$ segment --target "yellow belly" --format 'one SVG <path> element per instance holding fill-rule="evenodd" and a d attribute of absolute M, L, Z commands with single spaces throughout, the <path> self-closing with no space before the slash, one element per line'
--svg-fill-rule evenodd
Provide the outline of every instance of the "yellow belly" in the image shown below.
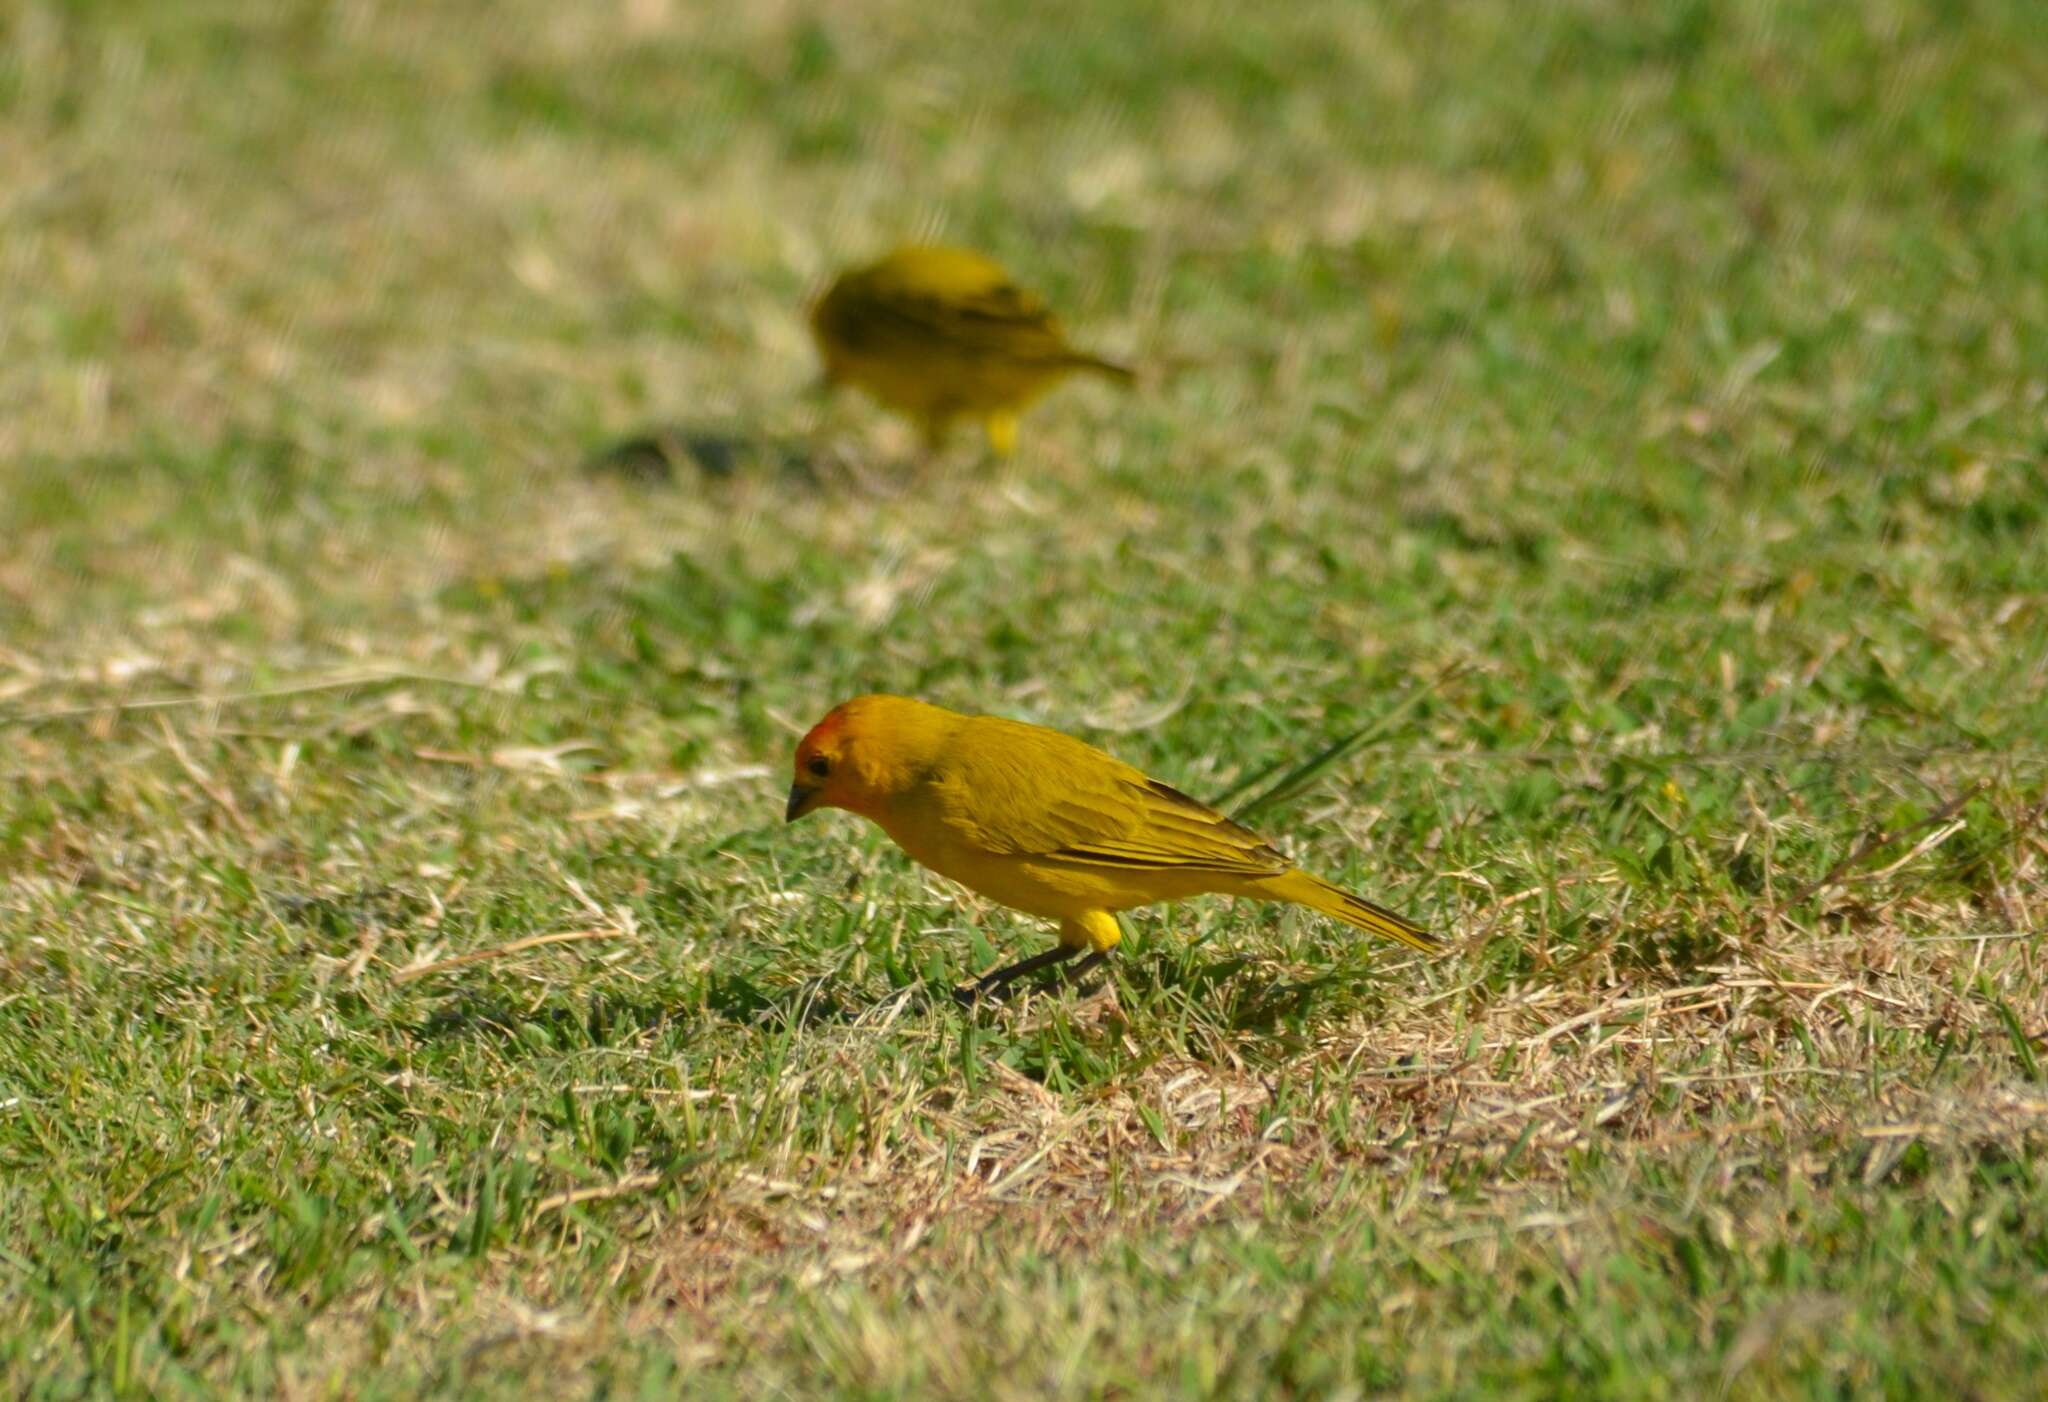
<path fill-rule="evenodd" d="M 1231 889 L 1231 880 L 1213 873 L 1131 870 L 1061 862 L 1039 857 L 997 855 L 962 845 L 942 833 L 923 832 L 910 824 L 884 824 L 885 830 L 917 863 L 998 903 L 1027 914 L 1059 921 L 1076 920 L 1090 912 L 1112 912 Z"/>

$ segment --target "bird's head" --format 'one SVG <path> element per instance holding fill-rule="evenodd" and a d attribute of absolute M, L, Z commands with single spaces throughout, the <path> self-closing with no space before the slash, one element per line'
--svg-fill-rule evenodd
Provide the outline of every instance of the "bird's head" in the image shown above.
<path fill-rule="evenodd" d="M 875 819 L 882 815 L 892 798 L 905 791 L 928 773 L 947 721 L 955 719 L 949 712 L 908 698 L 885 695 L 856 697 L 835 707 L 802 738 L 797 747 L 785 820 L 793 821 L 820 807 L 837 807 Z"/>

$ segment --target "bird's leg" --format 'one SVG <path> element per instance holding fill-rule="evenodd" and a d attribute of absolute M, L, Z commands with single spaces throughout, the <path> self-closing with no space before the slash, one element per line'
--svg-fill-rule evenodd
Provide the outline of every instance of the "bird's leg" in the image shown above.
<path fill-rule="evenodd" d="M 1015 414 L 1005 411 L 997 411 L 989 415 L 985 421 L 985 431 L 990 448 L 996 457 L 1007 459 L 1014 454 L 1018 436 L 1018 420 Z"/>
<path fill-rule="evenodd" d="M 1007 996 L 1010 985 L 1024 976 L 1062 963 L 1084 952 L 1080 946 L 1062 945 L 997 970 L 969 985 L 954 990 L 955 999 L 964 1006 L 972 1006 L 984 997 L 1000 999 Z M 1075 983 L 1106 960 L 1108 951 L 1091 951 L 1064 975 L 1065 983 Z"/>
<path fill-rule="evenodd" d="M 984 997 L 1003 997 L 1010 985 L 1017 979 L 1063 962 L 1084 952 L 1081 947 L 1063 944 L 994 971 L 971 984 L 954 990 L 956 1001 L 970 1007 Z M 1082 968 L 1090 967 L 1102 957 L 1096 953 L 1083 962 Z"/>
<path fill-rule="evenodd" d="M 1065 973 L 1065 977 L 1068 982 L 1077 983 L 1088 973 L 1103 963 L 1108 957 L 1108 951 L 1094 951 Z"/>

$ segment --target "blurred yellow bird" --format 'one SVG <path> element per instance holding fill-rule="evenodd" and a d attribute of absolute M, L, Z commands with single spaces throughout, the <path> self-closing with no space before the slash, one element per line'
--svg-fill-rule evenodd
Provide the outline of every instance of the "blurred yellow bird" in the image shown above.
<path fill-rule="evenodd" d="M 1007 457 L 1015 447 L 1018 414 L 1072 372 L 1086 370 L 1126 386 L 1135 379 L 1131 369 L 1069 347 L 1053 314 L 1038 296 L 1018 286 L 998 264 L 970 250 L 914 245 L 895 250 L 876 263 L 843 273 L 811 308 L 810 321 L 829 385 L 854 385 L 884 405 L 918 421 L 929 449 L 939 447 L 954 419 L 979 419 L 996 454 Z"/>
<path fill-rule="evenodd" d="M 1058 923 L 1058 947 L 1001 969 L 958 992 L 965 1002 L 1000 990 L 1017 977 L 1085 953 L 1077 974 L 1099 963 L 1122 937 L 1115 911 L 1208 893 L 1299 903 L 1363 931 L 1434 953 L 1441 943 L 1420 926 L 1296 867 L 1254 833 L 1210 808 L 1077 739 L 1047 728 L 996 717 L 962 715 L 909 698 L 873 694 L 846 701 L 826 715 L 799 742 L 785 819 L 791 822 L 820 807 L 838 807 L 875 821 L 916 862 L 1002 904 Z"/>

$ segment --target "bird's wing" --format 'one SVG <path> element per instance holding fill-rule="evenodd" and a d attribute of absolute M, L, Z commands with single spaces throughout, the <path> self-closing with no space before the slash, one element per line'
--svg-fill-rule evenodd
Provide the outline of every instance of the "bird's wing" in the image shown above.
<path fill-rule="evenodd" d="M 1059 360 L 1070 354 L 1055 317 L 1041 298 L 1009 280 L 999 267 L 988 264 L 944 267 L 940 276 L 877 270 L 861 303 L 871 334 L 902 336 L 943 343 L 964 354 L 999 355 L 1006 358 Z"/>
<path fill-rule="evenodd" d="M 1136 827 L 1123 833 L 1085 836 L 1054 849 L 1049 855 L 1085 864 L 1136 869 L 1168 869 L 1250 876 L 1278 874 L 1291 867 L 1286 858 L 1257 835 L 1196 800 L 1157 781 L 1146 779 L 1136 796 L 1142 817 Z"/>
<path fill-rule="evenodd" d="M 1272 875 L 1289 870 L 1290 863 L 1259 836 L 1198 801 L 1081 742 L 1052 731 L 1007 721 L 983 720 L 977 724 L 995 727 L 991 743 L 965 746 L 956 751 L 932 786 L 948 827 L 984 851 L 1000 855 L 1045 857 L 1085 865 L 1126 870 L 1169 870 L 1249 876 Z"/>

